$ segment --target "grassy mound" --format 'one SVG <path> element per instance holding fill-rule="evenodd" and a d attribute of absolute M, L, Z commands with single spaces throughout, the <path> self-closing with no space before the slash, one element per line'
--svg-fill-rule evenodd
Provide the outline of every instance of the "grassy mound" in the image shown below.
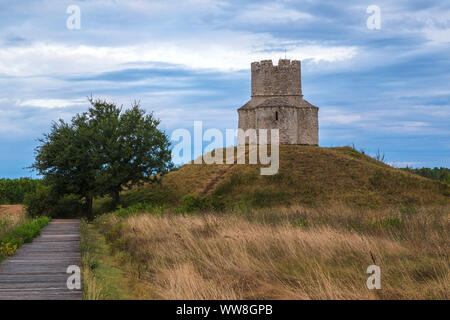
<path fill-rule="evenodd" d="M 141 202 L 160 204 L 179 204 L 184 195 L 190 194 L 221 199 L 227 206 L 270 207 L 302 204 L 314 206 L 326 204 L 341 203 L 351 206 L 374 208 L 381 208 L 390 206 L 449 205 L 450 193 L 449 185 L 391 167 L 349 147 L 327 148 L 309 146 L 283 145 L 280 148 L 280 167 L 277 175 L 267 176 L 260 175 L 260 165 L 239 164 L 227 165 L 188 164 L 164 176 L 162 184 L 144 186 L 123 194 L 124 205 L 126 206 Z"/>

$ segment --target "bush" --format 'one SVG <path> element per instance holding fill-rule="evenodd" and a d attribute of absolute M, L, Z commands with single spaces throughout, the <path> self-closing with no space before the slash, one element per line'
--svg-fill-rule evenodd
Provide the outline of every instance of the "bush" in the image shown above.
<path fill-rule="evenodd" d="M 176 209 L 176 212 L 181 213 L 201 212 L 208 211 L 216 211 L 216 212 L 224 210 L 226 206 L 225 201 L 220 197 L 216 195 L 210 196 L 206 196 L 187 194 L 182 199 L 182 205 Z"/>
<path fill-rule="evenodd" d="M 34 179 L 26 178 L 20 178 L 18 179 L 0 179 L 0 204 L 18 204 L 23 202 L 24 198 L 27 193 L 34 193 L 38 187 L 42 185 L 42 181 Z"/>
<path fill-rule="evenodd" d="M 51 200 L 50 193 L 50 187 L 42 185 L 36 189 L 34 193 L 27 193 L 24 198 L 23 202 L 29 216 L 33 218 L 40 216 L 44 216 L 49 214 L 51 208 L 54 204 L 54 201 Z"/>
<path fill-rule="evenodd" d="M 125 218 L 139 213 L 148 213 L 156 215 L 161 214 L 162 214 L 165 208 L 165 206 L 164 205 L 160 206 L 155 206 L 151 204 L 142 203 L 138 203 L 136 204 L 126 208 L 124 208 L 121 206 L 115 211 L 114 212 L 117 216 Z"/>
<path fill-rule="evenodd" d="M 64 196 L 56 201 L 54 205 L 49 212 L 49 216 L 54 217 L 64 217 L 68 218 L 71 217 L 73 218 L 82 216 L 86 209 L 86 206 L 80 201 L 79 197 L 75 195 L 70 194 Z"/>
<path fill-rule="evenodd" d="M 5 257 L 12 255 L 22 244 L 31 242 L 34 238 L 40 234 L 42 228 L 46 226 L 49 222 L 51 218 L 45 217 L 40 217 L 24 223 L 16 227 L 12 230 L 4 235 L 0 240 L 0 260 Z"/>
<path fill-rule="evenodd" d="M 41 216 L 60 217 L 76 217 L 82 215 L 85 207 L 78 197 L 74 195 L 66 195 L 60 198 L 58 198 L 52 194 L 50 187 L 42 185 L 37 188 L 35 192 L 26 194 L 24 198 L 24 203 L 28 215 L 33 218 Z"/>
<path fill-rule="evenodd" d="M 245 201 L 252 207 L 260 208 L 265 207 L 271 207 L 278 204 L 283 203 L 289 203 L 290 198 L 288 192 L 284 191 L 275 191 L 260 189 L 256 189 L 244 198 L 244 202 Z"/>
<path fill-rule="evenodd" d="M 188 194 L 182 197 L 182 205 L 176 209 L 177 212 L 182 213 L 188 213 L 196 211 L 205 211 L 208 207 L 207 200 L 204 196 Z"/>

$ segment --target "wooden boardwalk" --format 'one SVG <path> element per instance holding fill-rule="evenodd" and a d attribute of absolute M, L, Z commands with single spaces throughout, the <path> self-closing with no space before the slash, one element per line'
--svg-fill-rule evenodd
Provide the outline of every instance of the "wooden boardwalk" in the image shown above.
<path fill-rule="evenodd" d="M 66 273 L 68 266 L 75 265 L 81 267 L 80 220 L 58 219 L 53 219 L 42 231 L 41 235 L 34 239 L 33 243 L 23 245 L 15 254 L 4 261 L 0 265 L 0 299 L 4 300 L 31 299 L 37 300 L 58 299 L 82 300 L 82 290 L 69 290 L 67 286 L 67 280 L 71 274 Z"/>

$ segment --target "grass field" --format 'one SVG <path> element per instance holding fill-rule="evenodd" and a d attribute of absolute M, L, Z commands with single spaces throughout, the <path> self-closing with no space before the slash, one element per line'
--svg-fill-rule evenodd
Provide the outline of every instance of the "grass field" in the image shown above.
<path fill-rule="evenodd" d="M 26 220 L 26 216 L 24 208 L 20 205 L 0 205 L 0 238 L 6 233 L 13 229 L 16 226 L 22 223 Z"/>
<path fill-rule="evenodd" d="M 113 297 L 152 299 L 450 299 L 450 245 L 450 186 L 446 183 L 429 179 L 391 167 L 351 148 L 324 148 L 305 146 L 280 146 L 280 171 L 275 176 L 261 176 L 259 165 L 185 165 L 163 177 L 162 184 L 147 185 L 122 194 L 122 209 L 100 216 L 92 223 L 86 224 L 87 238 L 98 237 L 93 243 L 101 244 L 100 255 L 84 257 L 88 273 L 85 279 L 86 294 L 102 299 Z M 381 268 L 382 290 L 369 290 L 366 285 L 368 266 L 373 264 Z M 95 205 L 98 213 L 108 211 L 108 199 L 99 199 Z M 109 283 L 121 283 L 119 292 Z M 94 294 L 98 287 L 102 287 L 102 294 Z"/>
<path fill-rule="evenodd" d="M 107 214 L 89 226 L 100 233 L 108 245 L 109 264 L 122 271 L 120 278 L 125 276 L 130 284 L 140 284 L 140 298 L 167 299 L 449 299 L 450 285 L 449 246 L 450 222 L 447 208 L 439 207 L 402 210 L 398 209 L 382 210 L 360 210 L 341 207 L 312 209 L 299 206 L 281 209 L 262 209 L 252 212 L 203 213 L 194 215 L 135 213 L 128 217 L 121 217 L 116 214 Z M 366 268 L 372 264 L 380 265 L 382 274 L 382 289 L 371 291 L 366 288 Z M 102 272 L 97 269 L 97 274 L 101 277 L 111 271 Z"/>

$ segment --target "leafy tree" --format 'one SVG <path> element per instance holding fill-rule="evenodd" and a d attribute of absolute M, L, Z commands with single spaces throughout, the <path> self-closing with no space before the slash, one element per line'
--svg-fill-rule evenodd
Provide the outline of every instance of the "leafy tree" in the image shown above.
<path fill-rule="evenodd" d="M 121 191 L 134 185 L 146 182 L 158 182 L 158 176 L 165 173 L 172 168 L 170 146 L 170 141 L 164 132 L 158 129 L 160 121 L 154 118 L 152 113 L 148 114 L 135 102 L 130 109 L 123 111 L 115 105 L 104 101 L 90 99 L 92 106 L 86 116 L 88 126 L 96 131 L 96 154 L 100 158 L 101 166 L 97 176 L 97 183 L 99 194 L 107 194 L 111 196 L 116 207 L 119 203 L 119 196 Z"/>
<path fill-rule="evenodd" d="M 22 203 L 24 198 L 25 194 L 35 192 L 38 187 L 42 184 L 42 180 L 27 178 L 21 178 L 17 179 L 0 179 L 0 204 L 15 204 Z"/>
<path fill-rule="evenodd" d="M 32 166 L 44 177 L 47 183 L 51 188 L 53 194 L 52 199 L 68 194 L 76 194 L 85 201 L 88 216 L 92 216 L 92 208 L 93 198 L 96 194 L 96 189 L 95 178 L 100 166 L 93 144 L 91 139 L 94 133 L 82 121 L 84 115 L 76 115 L 70 124 L 62 120 L 53 123 L 49 134 L 45 134 L 43 138 L 39 140 L 40 144 L 35 151 L 36 155 L 35 162 Z"/>
<path fill-rule="evenodd" d="M 62 120 L 52 123 L 51 132 L 39 140 L 41 144 L 36 149 L 36 159 L 32 167 L 42 174 L 54 191 L 61 197 L 66 194 L 75 194 L 85 201 L 88 216 L 92 218 L 92 203 L 95 196 L 111 195 L 116 206 L 119 202 L 119 196 L 121 191 L 136 184 L 158 181 L 158 175 L 164 174 L 172 167 L 169 140 L 165 133 L 158 128 L 160 121 L 140 108 L 138 103 L 134 103 L 131 108 L 124 111 L 111 102 L 90 99 L 91 106 L 87 112 L 75 116 L 69 124 Z"/>

